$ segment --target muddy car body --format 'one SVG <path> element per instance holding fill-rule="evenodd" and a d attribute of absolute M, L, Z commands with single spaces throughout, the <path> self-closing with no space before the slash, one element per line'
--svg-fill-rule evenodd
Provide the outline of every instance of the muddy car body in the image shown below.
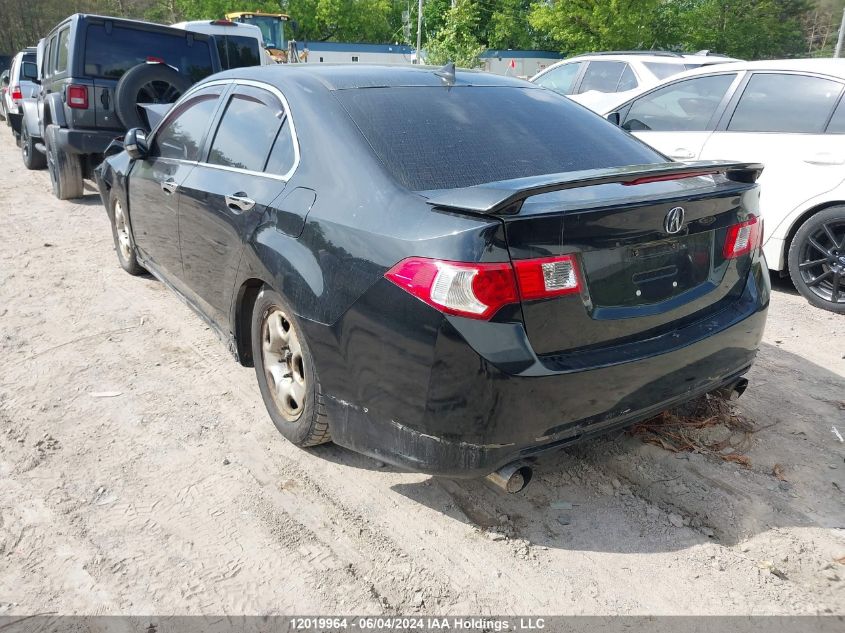
<path fill-rule="evenodd" d="M 107 159 L 99 170 L 100 191 L 111 218 L 120 262 L 131 273 L 148 270 L 167 283 L 211 324 L 243 364 L 254 364 L 265 403 L 278 430 L 300 446 L 328 440 L 410 469 L 459 477 L 485 475 L 513 461 L 636 422 L 701 394 L 737 383 L 753 362 L 765 322 L 770 287 L 759 245 L 757 165 L 713 163 L 675 164 L 596 115 L 558 95 L 520 81 L 484 74 L 431 68 L 345 67 L 269 67 L 225 72 L 193 87 L 149 136 L 129 132 L 126 151 Z M 191 121 L 198 131 L 189 159 L 167 158 L 172 128 L 202 105 Z M 259 108 L 235 125 L 240 101 Z M 277 140 L 284 138 L 286 160 L 274 162 Z M 302 397 L 296 416 L 286 397 Z"/>

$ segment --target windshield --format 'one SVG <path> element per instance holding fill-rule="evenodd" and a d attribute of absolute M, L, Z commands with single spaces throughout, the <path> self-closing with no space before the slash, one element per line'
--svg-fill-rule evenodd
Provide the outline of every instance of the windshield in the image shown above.
<path fill-rule="evenodd" d="M 283 50 L 287 47 L 284 36 L 284 22 L 280 18 L 272 16 L 253 16 L 244 20 L 247 23 L 257 26 L 261 29 L 265 47 Z"/>
<path fill-rule="evenodd" d="M 434 87 L 398 87 L 338 90 L 334 92 L 386 168 L 399 183 L 411 190 L 418 191 L 464 187 L 502 180 L 546 174 L 607 167 L 665 162 L 659 154 L 599 116 L 548 90 L 534 88 L 461 86 L 452 88 Z"/>

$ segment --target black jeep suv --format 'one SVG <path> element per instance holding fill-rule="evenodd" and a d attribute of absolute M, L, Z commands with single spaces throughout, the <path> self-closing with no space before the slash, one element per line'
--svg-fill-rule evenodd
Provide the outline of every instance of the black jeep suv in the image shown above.
<path fill-rule="evenodd" d="M 45 153 L 55 196 L 60 199 L 78 198 L 83 194 L 83 178 L 93 178 L 93 170 L 102 160 L 106 147 L 129 127 L 149 127 L 142 104 L 172 103 L 194 83 L 221 69 L 219 57 L 211 36 L 145 22 L 76 13 L 58 24 L 37 46 L 41 89 L 36 98 L 24 102 L 25 121 L 22 127 L 23 157 L 27 167 L 33 170 L 43 166 Z"/>

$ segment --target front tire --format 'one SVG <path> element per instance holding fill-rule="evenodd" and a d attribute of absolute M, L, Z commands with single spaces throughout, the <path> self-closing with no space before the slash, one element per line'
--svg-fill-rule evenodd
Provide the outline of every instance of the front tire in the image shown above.
<path fill-rule="evenodd" d="M 797 290 L 814 306 L 840 314 L 845 314 L 845 206 L 836 206 L 817 213 L 804 222 L 793 238 L 788 255 L 788 267 L 790 276 Z"/>
<path fill-rule="evenodd" d="M 109 195 L 109 214 L 115 247 L 120 265 L 129 275 L 138 276 L 147 272 L 138 262 L 136 251 L 127 214 L 123 202 L 117 192 L 112 189 Z"/>
<path fill-rule="evenodd" d="M 47 165 L 51 180 L 54 195 L 61 200 L 75 199 L 83 196 L 84 188 L 81 160 L 78 155 L 69 152 L 58 142 L 58 135 L 59 125 L 51 124 L 46 127 L 45 142 L 47 153 Z"/>
<path fill-rule="evenodd" d="M 283 436 L 296 446 L 303 447 L 313 446 L 330 441 L 331 437 L 315 365 L 302 329 L 290 306 L 278 293 L 265 286 L 258 295 L 253 311 L 251 329 L 252 351 L 257 379 L 265 406 L 275 426 Z"/>
<path fill-rule="evenodd" d="M 20 140 L 19 144 L 24 165 L 28 170 L 38 170 L 43 169 L 46 165 L 46 157 L 35 146 L 35 142 L 29 135 L 25 125 L 22 125 Z"/>

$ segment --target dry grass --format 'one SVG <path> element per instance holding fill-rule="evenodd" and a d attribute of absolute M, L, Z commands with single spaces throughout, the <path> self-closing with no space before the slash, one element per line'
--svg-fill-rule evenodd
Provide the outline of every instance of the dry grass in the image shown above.
<path fill-rule="evenodd" d="M 659 446 L 671 452 L 695 452 L 709 455 L 725 461 L 737 463 L 745 467 L 750 467 L 751 463 L 750 458 L 744 454 L 750 446 L 754 425 L 746 418 L 734 411 L 729 402 L 718 396 L 707 394 L 681 407 L 666 411 L 653 418 L 633 426 L 629 432 L 643 441 Z M 715 441 L 708 430 L 724 426 L 726 437 Z"/>

